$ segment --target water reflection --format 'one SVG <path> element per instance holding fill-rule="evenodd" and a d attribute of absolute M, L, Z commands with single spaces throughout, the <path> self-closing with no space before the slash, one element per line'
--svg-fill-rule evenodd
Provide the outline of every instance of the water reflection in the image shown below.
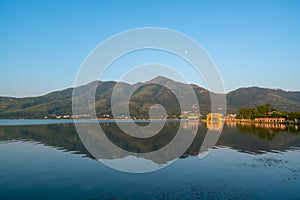
<path fill-rule="evenodd" d="M 206 124 L 207 128 L 213 131 L 217 132 L 221 132 L 223 127 L 223 122 L 221 121 L 207 121 Z"/>
<path fill-rule="evenodd" d="M 300 147 L 300 131 L 297 126 L 277 125 L 265 126 L 244 124 L 226 123 L 224 126 L 223 131 L 216 146 L 226 146 L 242 152 L 251 153 L 261 153 L 275 151 L 284 151 Z M 74 124 L 50 124 L 46 125 L 9 126 L 0 126 L 0 142 L 9 142 L 17 140 L 22 141 L 33 141 L 75 153 L 79 153 L 92 158 L 94 157 L 86 150 L 77 134 Z M 176 133 L 179 123 L 175 122 L 168 122 L 160 133 L 148 139 L 134 138 L 122 133 L 115 123 L 101 123 L 101 126 L 110 140 L 120 148 L 132 152 L 150 152 L 162 148 L 170 142 Z M 181 158 L 184 158 L 189 156 L 198 155 L 206 133 L 208 129 L 216 131 L 220 130 L 222 124 L 212 124 L 200 123 L 196 136 L 190 147 L 186 151 Z M 125 156 L 121 154 L 116 154 L 107 149 L 105 144 L 102 144 L 101 149 L 104 155 L 109 155 L 109 159 L 121 158 Z M 175 158 L 161 154 L 160 157 L 148 158 L 154 162 L 159 164 L 165 160 L 171 160 Z M 187 121 L 184 126 L 187 134 L 191 134 L 196 126 L 192 121 Z M 180 148 L 179 144 L 175 148 Z"/>

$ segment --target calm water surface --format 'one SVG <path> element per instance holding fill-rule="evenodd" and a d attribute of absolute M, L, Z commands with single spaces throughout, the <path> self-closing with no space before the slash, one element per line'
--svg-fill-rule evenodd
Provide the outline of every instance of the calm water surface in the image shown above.
<path fill-rule="evenodd" d="M 36 121 L 28 120 L 0 120 L 0 193 L 1 199 L 265 199 L 300 199 L 300 130 L 294 126 L 275 125 L 269 126 L 226 124 L 218 143 L 206 158 L 198 159 L 199 150 L 206 132 L 207 128 L 218 129 L 218 126 L 212 127 L 205 124 L 200 124 L 198 133 L 193 143 L 183 156 L 171 165 L 161 170 L 144 174 L 129 174 L 110 169 L 94 159 L 81 143 L 72 120 L 65 121 L 51 120 L 40 120 Z M 106 122 L 102 121 L 101 125 L 111 140 L 117 145 L 127 150 L 135 152 L 144 152 L 162 147 L 172 139 L 174 132 L 178 127 L 178 122 L 167 122 L 162 134 L 153 139 L 152 144 L 148 142 L 139 142 L 122 134 L 116 125 L 112 121 Z M 194 124 L 190 123 L 187 128 Z"/>

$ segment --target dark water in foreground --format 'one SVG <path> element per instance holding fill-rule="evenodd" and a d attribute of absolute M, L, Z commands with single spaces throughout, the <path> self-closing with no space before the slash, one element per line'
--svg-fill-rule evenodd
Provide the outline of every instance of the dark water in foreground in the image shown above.
<path fill-rule="evenodd" d="M 181 158 L 162 170 L 144 174 L 130 174 L 121 172 L 108 168 L 93 158 L 82 144 L 71 121 L 67 123 L 60 123 L 63 121 L 52 121 L 48 124 L 40 124 L 46 121 L 37 121 L 33 123 L 24 122 L 22 126 L 16 121 L 0 121 L 0 199 L 7 199 L 300 199 L 300 130 L 294 126 L 274 126 L 264 127 L 249 125 L 226 124 L 216 147 L 202 160 L 197 156 L 207 129 L 207 124 L 200 124 L 198 133 L 193 143 Z M 114 123 L 101 122 L 101 126 L 109 135 L 110 139 L 124 149 L 139 152 L 148 151 L 152 148 L 159 148 L 172 138 L 172 133 L 179 125 L 175 122 L 168 122 L 163 133 L 153 141 L 157 145 L 150 145 L 146 143 L 141 143 L 119 134 L 119 131 Z M 209 128 L 218 129 L 218 126 Z M 188 128 L 193 124 L 187 124 Z"/>

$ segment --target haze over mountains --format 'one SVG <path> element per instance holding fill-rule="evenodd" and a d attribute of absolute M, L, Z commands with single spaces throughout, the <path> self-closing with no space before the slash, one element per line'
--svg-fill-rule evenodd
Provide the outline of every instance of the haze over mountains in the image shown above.
<path fill-rule="evenodd" d="M 12 97 L 0 97 L 0 118 L 43 118 L 46 116 L 50 118 L 61 115 L 72 115 L 72 87 L 64 90 L 52 92 L 43 96 L 35 97 L 16 98 Z M 270 89 L 255 87 L 241 88 L 233 91 L 226 94 L 227 100 L 227 113 L 234 113 L 239 109 L 243 107 L 254 107 L 268 103 L 272 105 L 275 109 L 285 111 L 300 111 L 300 92 L 290 92 L 277 89 Z M 178 101 L 173 93 L 169 89 L 158 84 L 149 83 L 145 82 L 145 84 L 141 83 L 137 83 L 132 85 L 126 83 L 122 83 L 123 92 L 130 90 L 135 90 L 130 100 L 130 115 L 142 118 L 148 115 L 149 107 L 154 104 L 159 104 L 163 105 L 170 116 L 179 115 L 180 109 Z M 97 116 L 102 117 L 108 114 L 111 115 L 110 104 L 111 106 L 111 96 L 116 82 L 112 81 L 97 81 L 97 87 L 95 97 Z M 210 112 L 210 95 L 209 91 L 199 86 L 192 84 L 192 87 L 198 99 L 201 114 L 205 115 Z M 167 85 L 171 84 L 175 87 L 184 87 L 183 83 L 176 82 L 164 77 L 156 77 L 156 81 Z M 90 90 L 91 85 L 95 85 L 95 82 L 82 86 L 82 90 Z"/>

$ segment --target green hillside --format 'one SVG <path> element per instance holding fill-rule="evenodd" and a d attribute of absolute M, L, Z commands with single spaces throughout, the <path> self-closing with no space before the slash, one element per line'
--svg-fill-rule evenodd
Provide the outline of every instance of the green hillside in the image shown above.
<path fill-rule="evenodd" d="M 72 115 L 72 87 L 68 89 L 57 91 L 38 97 L 15 98 L 9 97 L 0 97 L 0 118 L 4 119 L 21 118 L 43 118 L 46 116 L 50 118 L 61 115 Z M 277 89 L 270 89 L 254 87 L 248 88 L 241 88 L 228 93 L 227 95 L 227 113 L 236 113 L 241 107 L 255 107 L 259 105 L 271 104 L 275 109 L 285 111 L 300 111 L 300 92 L 290 92 Z M 150 106 L 154 104 L 160 104 L 164 106 L 169 116 L 180 116 L 180 107 L 177 98 L 168 88 L 161 85 L 148 82 L 131 85 L 126 83 L 120 83 L 121 87 L 119 92 L 125 93 L 133 90 L 134 92 L 130 100 L 130 112 L 132 116 L 139 118 L 147 118 Z M 88 94 L 96 83 L 97 85 L 95 98 L 96 102 L 96 110 L 98 117 L 102 117 L 108 114 L 111 116 L 111 96 L 116 82 L 110 81 L 104 82 L 98 81 L 80 87 L 81 93 L 89 98 Z M 198 99 L 200 108 L 200 112 L 204 115 L 210 112 L 210 93 L 205 89 L 196 85 L 191 85 Z M 184 88 L 184 84 L 162 77 L 157 77 L 155 81 L 178 88 Z M 188 91 L 182 90 L 181 95 L 190 95 Z M 117 102 L 117 106 L 121 106 L 123 102 Z"/>

